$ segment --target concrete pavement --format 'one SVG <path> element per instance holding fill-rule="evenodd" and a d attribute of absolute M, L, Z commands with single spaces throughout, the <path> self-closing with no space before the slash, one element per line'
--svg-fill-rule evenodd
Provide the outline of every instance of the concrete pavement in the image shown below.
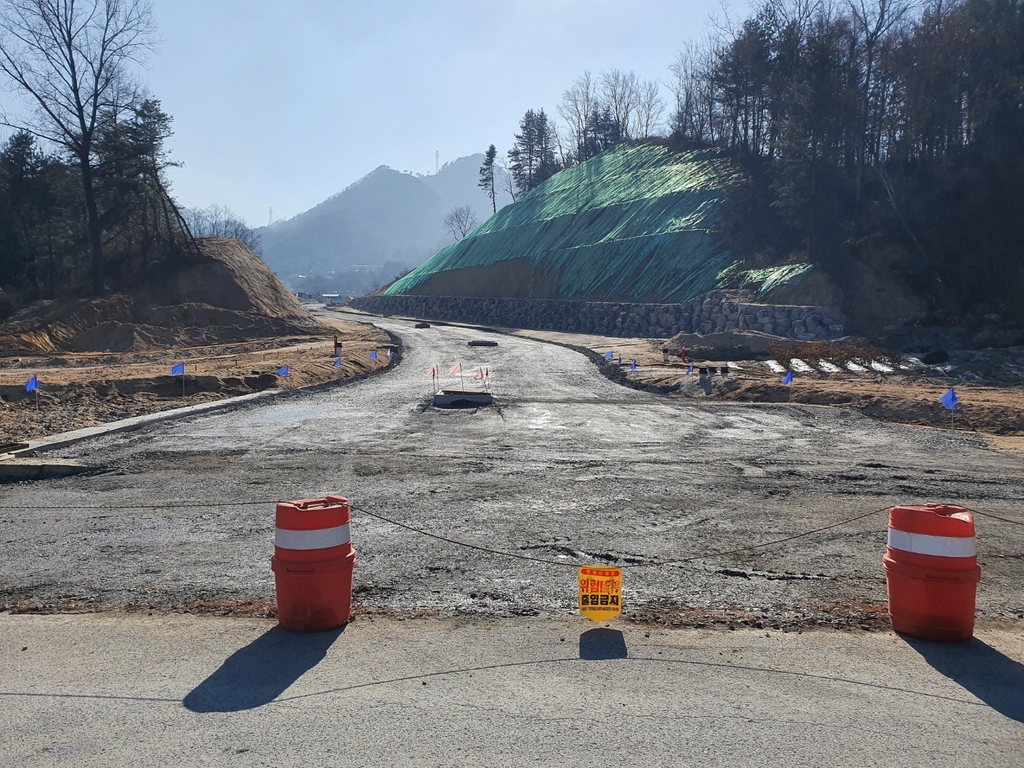
<path fill-rule="evenodd" d="M 424 620 L 358 619 L 342 631 L 300 635 L 284 632 L 269 620 L 180 615 L 109 614 L 0 615 L 0 716 L 5 735 L 0 761 L 4 765 L 473 766 L 487 765 L 630 766 L 869 766 L 1020 766 L 1024 760 L 1024 640 L 1013 630 L 987 629 L 966 646 L 926 644 L 885 633 L 664 630 L 617 622 L 600 627 L 584 619 Z"/>

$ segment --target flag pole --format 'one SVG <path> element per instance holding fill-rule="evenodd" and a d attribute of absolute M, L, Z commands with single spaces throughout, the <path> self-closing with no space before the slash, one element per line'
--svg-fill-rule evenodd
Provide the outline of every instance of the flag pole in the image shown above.
<path fill-rule="evenodd" d="M 466 391 L 465 387 L 464 378 L 464 371 L 460 361 L 459 365 L 460 369 L 460 378 L 462 391 L 464 392 Z"/>

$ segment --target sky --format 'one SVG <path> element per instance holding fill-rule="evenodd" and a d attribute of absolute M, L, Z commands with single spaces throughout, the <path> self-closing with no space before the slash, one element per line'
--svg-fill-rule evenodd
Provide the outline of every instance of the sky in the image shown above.
<path fill-rule="evenodd" d="M 225 206 L 254 226 L 291 217 L 310 208 L 381 165 L 415 173 L 434 173 L 437 156 L 440 164 L 485 150 L 492 142 L 504 156 L 525 110 L 542 108 L 553 117 L 562 92 L 584 71 L 634 70 L 639 78 L 669 82 L 669 66 L 685 42 L 703 36 L 710 14 L 722 15 L 718 0 L 152 0 L 160 42 L 139 77 L 172 118 L 174 134 L 167 143 L 172 159 L 184 165 L 170 172 L 174 197 L 186 207 Z M 730 4 L 732 17 L 746 13 L 746 2 Z"/>

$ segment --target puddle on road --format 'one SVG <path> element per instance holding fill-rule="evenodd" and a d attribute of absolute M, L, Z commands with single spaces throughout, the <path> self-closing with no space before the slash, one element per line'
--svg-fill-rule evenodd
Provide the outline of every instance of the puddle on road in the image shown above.
<path fill-rule="evenodd" d="M 528 417 L 523 424 L 523 428 L 534 430 L 564 430 L 568 428 L 564 425 L 555 423 L 555 419 L 549 411 L 542 411 L 539 415 Z"/>

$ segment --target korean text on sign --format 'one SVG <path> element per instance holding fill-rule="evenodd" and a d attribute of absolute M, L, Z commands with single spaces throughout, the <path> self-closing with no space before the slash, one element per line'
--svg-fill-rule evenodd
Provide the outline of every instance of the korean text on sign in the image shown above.
<path fill-rule="evenodd" d="M 581 614 L 595 621 L 606 620 L 621 615 L 622 569 L 606 567 L 584 566 L 579 568 L 579 605 Z"/>

